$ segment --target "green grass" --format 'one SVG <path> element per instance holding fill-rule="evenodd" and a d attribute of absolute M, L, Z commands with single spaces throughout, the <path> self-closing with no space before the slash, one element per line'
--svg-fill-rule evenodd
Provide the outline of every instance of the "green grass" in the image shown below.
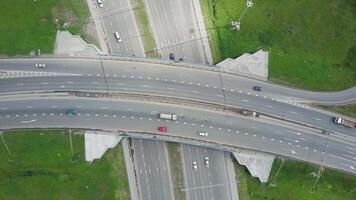
<path fill-rule="evenodd" d="M 180 150 L 180 146 L 176 143 L 171 142 L 167 142 L 168 154 L 169 156 L 170 168 L 172 176 L 172 180 L 174 189 L 174 196 L 175 200 L 186 200 L 185 193 L 183 190 L 184 188 L 184 179 L 183 170 L 182 166 L 183 166 L 181 158 Z"/>
<path fill-rule="evenodd" d="M 4 133 L 4 138 L 11 152 L 11 157 L 7 152 L 3 143 L 0 140 L 0 199 L 64 199 L 68 200 L 73 199 L 130 199 L 128 183 L 121 145 L 107 152 L 102 159 L 89 163 L 84 160 L 84 135 L 72 134 L 73 149 L 74 155 L 72 160 L 68 131 L 58 130 L 51 131 L 13 131 Z M 43 132 L 42 136 L 39 132 Z"/>
<path fill-rule="evenodd" d="M 149 57 L 158 57 L 158 55 L 155 49 L 155 43 L 151 28 L 150 27 L 148 14 L 147 14 L 145 5 L 143 0 L 132 0 L 131 2 L 133 6 L 135 16 L 136 20 L 141 36 L 145 51 L 146 56 Z"/>
<path fill-rule="evenodd" d="M 348 88 L 356 85 L 356 3 L 352 0 L 294 0 L 286 1 L 272 0 L 268 1 L 262 0 L 254 0 L 254 6 L 247 11 L 241 22 L 241 31 L 232 31 L 230 26 L 231 20 L 238 20 L 245 8 L 246 0 L 200 0 L 205 18 L 214 57 L 216 63 L 228 57 L 235 58 L 247 52 L 252 53 L 262 48 L 269 50 L 269 74 L 270 80 L 298 87 L 316 90 L 338 90 Z"/>
<path fill-rule="evenodd" d="M 320 107 L 343 114 L 348 115 L 352 117 L 356 117 L 356 104 L 351 104 L 353 105 L 337 106 L 328 106 L 320 105 Z"/>
<path fill-rule="evenodd" d="M 3 3 L 0 7 L 0 55 L 6 55 L 10 56 L 17 55 L 28 55 L 31 51 L 41 49 L 41 53 L 52 53 L 54 46 L 56 32 L 58 29 L 63 30 L 63 22 L 69 22 L 69 30 L 74 34 L 82 35 L 82 28 L 88 21 L 90 13 L 85 0 L 38 0 L 35 2 L 32 0 L 11 0 L 11 2 Z"/>
<path fill-rule="evenodd" d="M 282 160 L 277 158 L 273 164 L 269 182 L 265 184 L 261 184 L 257 178 L 250 176 L 246 168 L 238 165 L 235 168 L 238 175 L 238 179 L 240 182 L 239 195 L 241 200 L 273 200 L 341 200 L 353 200 L 356 195 L 356 177 L 329 169 L 325 169 L 314 190 L 312 188 L 317 178 L 311 175 L 313 172 L 318 174 L 318 166 L 313 165 L 290 160 L 286 160 L 278 175 L 276 177 L 276 173 L 281 166 Z M 272 185 L 273 178 L 274 180 Z"/>

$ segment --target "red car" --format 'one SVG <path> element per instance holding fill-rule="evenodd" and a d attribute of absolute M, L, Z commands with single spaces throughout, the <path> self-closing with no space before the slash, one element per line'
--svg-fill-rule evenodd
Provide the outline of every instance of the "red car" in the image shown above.
<path fill-rule="evenodd" d="M 167 132 L 168 130 L 168 128 L 166 127 L 160 127 L 157 129 L 161 132 Z"/>

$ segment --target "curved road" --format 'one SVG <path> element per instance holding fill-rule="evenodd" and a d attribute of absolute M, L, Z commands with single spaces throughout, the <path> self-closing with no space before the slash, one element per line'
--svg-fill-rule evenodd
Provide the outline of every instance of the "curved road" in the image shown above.
<path fill-rule="evenodd" d="M 50 90 L 77 90 L 122 91 L 180 97 L 200 100 L 246 108 L 278 116 L 282 118 L 307 124 L 333 132 L 356 136 L 354 130 L 336 125 L 331 121 L 332 117 L 330 114 L 316 110 L 300 103 L 293 97 L 284 95 L 293 92 L 301 96 L 308 94 L 311 98 L 318 97 L 328 96 L 329 101 L 352 101 L 356 98 L 355 87 L 351 89 L 337 93 L 323 93 L 324 96 L 317 93 L 301 91 L 274 85 L 266 83 L 264 92 L 256 92 L 251 89 L 253 85 L 261 85 L 262 82 L 237 76 L 207 71 L 155 64 L 131 62 L 123 62 L 106 60 L 104 61 L 92 59 L 12 59 L 0 60 L 0 71 L 8 73 L 0 74 L 0 93 L 33 91 Z M 35 63 L 46 63 L 47 69 L 39 69 L 35 68 Z M 303 98 L 302 101 L 310 101 Z"/>
<path fill-rule="evenodd" d="M 262 118 L 248 118 L 237 115 L 229 115 L 222 113 L 162 104 L 156 104 L 98 99 L 93 99 L 69 97 L 37 97 L 20 99 L 0 99 L 0 108 L 8 107 L 0 110 L 0 125 L 1 129 L 26 128 L 46 128 L 51 127 L 56 128 L 60 127 L 81 128 L 130 131 L 137 132 L 148 132 L 160 134 L 157 129 L 160 126 L 166 126 L 170 130 L 165 134 L 175 136 L 201 140 L 243 148 L 252 149 L 295 158 L 350 172 L 356 174 L 356 145 L 352 145 L 303 127 L 273 122 Z M 157 118 L 160 112 L 178 113 L 179 117 L 177 121 L 162 120 Z M 67 115 L 64 111 L 75 108 L 80 115 Z M 208 137 L 202 137 L 197 134 L 198 131 L 205 131 L 209 133 Z"/>

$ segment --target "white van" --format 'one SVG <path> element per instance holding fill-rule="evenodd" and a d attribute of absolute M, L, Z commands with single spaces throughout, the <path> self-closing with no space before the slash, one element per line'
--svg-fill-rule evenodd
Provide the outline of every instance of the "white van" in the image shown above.
<path fill-rule="evenodd" d="M 117 42 L 121 42 L 122 40 L 118 32 L 114 32 L 114 36 L 117 41 Z"/>
<path fill-rule="evenodd" d="M 206 132 L 198 132 L 198 135 L 202 136 L 206 136 L 204 137 L 208 136 L 208 133 Z"/>

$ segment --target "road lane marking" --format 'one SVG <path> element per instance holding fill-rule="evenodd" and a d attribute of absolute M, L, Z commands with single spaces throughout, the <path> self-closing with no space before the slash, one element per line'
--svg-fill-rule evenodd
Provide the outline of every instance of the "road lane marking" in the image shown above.
<path fill-rule="evenodd" d="M 351 156 L 346 154 L 342 154 L 345 156 L 353 159 L 356 160 L 356 157 Z"/>
<path fill-rule="evenodd" d="M 248 102 L 248 100 L 244 99 L 241 100 L 244 102 Z"/>
<path fill-rule="evenodd" d="M 273 108 L 273 106 L 269 105 L 265 105 L 266 107 Z"/>
<path fill-rule="evenodd" d="M 340 159 L 353 163 L 355 163 L 356 165 L 356 162 L 355 161 L 349 160 L 345 158 L 331 154 L 327 154 L 327 155 Z"/>
<path fill-rule="evenodd" d="M 348 147 L 346 147 L 346 148 L 356 151 L 356 148 Z"/>
<path fill-rule="evenodd" d="M 320 119 L 315 117 L 314 119 L 320 121 L 322 120 Z"/>
<path fill-rule="evenodd" d="M 29 123 L 36 122 L 38 120 L 36 119 L 32 119 L 34 120 L 25 121 L 21 121 L 21 123 Z"/>
<path fill-rule="evenodd" d="M 299 135 L 301 135 L 301 133 L 293 131 L 287 130 L 287 132 Z"/>

